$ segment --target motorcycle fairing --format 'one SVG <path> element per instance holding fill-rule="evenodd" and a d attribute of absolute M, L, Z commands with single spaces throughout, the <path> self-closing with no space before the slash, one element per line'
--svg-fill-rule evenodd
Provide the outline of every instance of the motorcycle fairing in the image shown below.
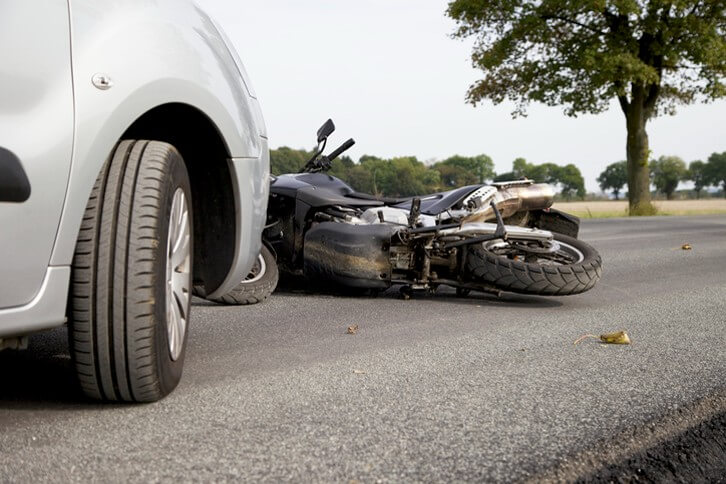
<path fill-rule="evenodd" d="M 386 288 L 390 286 L 392 268 L 389 253 L 392 235 L 399 229 L 390 225 L 383 224 L 363 225 L 351 225 L 332 222 L 324 222 L 315 225 L 306 233 L 304 244 L 304 264 L 303 272 L 306 278 L 313 280 L 332 281 L 343 286 L 363 288 Z"/>
<path fill-rule="evenodd" d="M 428 195 L 421 198 L 421 213 L 428 215 L 435 216 L 454 208 L 465 198 L 470 194 L 481 187 L 483 185 L 471 185 L 452 190 Z M 411 206 L 411 199 L 393 206 L 396 208 L 410 210 Z"/>
<path fill-rule="evenodd" d="M 343 182 L 339 179 L 323 173 L 304 173 L 292 175 L 282 175 L 273 180 L 271 187 L 271 192 L 297 199 L 311 207 L 319 207 L 339 205 L 343 206 L 360 207 L 383 206 L 384 202 L 376 199 L 357 197 L 354 189 Z"/>

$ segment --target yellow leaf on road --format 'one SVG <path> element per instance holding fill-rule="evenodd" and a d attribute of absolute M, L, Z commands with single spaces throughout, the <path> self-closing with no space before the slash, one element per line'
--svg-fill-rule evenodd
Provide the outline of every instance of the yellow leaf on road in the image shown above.
<path fill-rule="evenodd" d="M 630 344 L 631 341 L 628 335 L 625 331 L 617 331 L 619 332 L 604 334 L 600 335 L 600 339 L 603 343 L 612 344 Z"/>
<path fill-rule="evenodd" d="M 618 331 L 618 332 L 602 334 L 599 336 L 591 334 L 587 334 L 582 336 L 575 341 L 573 345 L 576 345 L 585 339 L 590 338 L 599 339 L 601 343 L 610 344 L 631 344 L 631 341 L 627 332 L 623 331 Z"/>

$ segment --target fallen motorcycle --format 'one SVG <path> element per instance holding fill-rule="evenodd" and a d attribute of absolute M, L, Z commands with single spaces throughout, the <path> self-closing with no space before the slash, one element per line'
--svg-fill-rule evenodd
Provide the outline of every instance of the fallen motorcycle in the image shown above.
<path fill-rule="evenodd" d="M 410 198 L 385 198 L 357 192 L 338 178 L 326 174 L 331 162 L 354 144 L 352 138 L 328 155 L 323 155 L 328 138 L 336 128 L 329 119 L 317 132 L 318 150 L 299 173 L 272 177 L 267 224 L 263 237 L 265 247 L 259 259 L 263 274 L 258 273 L 239 285 L 231 302 L 244 303 L 246 296 L 262 290 L 271 292 L 269 281 L 278 277 L 275 262 L 283 275 L 291 275 L 337 287 L 383 290 L 397 284 L 405 294 L 415 290 L 433 290 L 442 285 L 455 286 L 458 295 L 465 297 L 471 290 L 497 294 L 506 291 L 526 294 L 559 296 L 582 293 L 592 288 L 601 276 L 601 258 L 596 249 L 577 239 L 580 219 L 551 208 L 555 192 L 551 186 L 526 180 L 466 186 L 445 192 Z"/>

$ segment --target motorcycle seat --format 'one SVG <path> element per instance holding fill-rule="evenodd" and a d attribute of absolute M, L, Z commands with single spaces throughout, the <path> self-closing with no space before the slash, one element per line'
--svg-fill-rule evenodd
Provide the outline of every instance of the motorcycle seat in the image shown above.
<path fill-rule="evenodd" d="M 358 199 L 363 200 L 375 201 L 382 202 L 387 205 L 393 205 L 403 203 L 411 200 L 412 197 L 397 198 L 391 197 L 378 197 L 374 195 L 369 194 L 360 192 L 353 192 L 345 195 L 346 197 Z"/>

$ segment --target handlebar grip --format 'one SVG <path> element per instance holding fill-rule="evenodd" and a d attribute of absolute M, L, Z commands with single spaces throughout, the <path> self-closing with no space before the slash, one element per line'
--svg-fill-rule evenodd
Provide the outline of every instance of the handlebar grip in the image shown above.
<path fill-rule="evenodd" d="M 330 154 L 326 157 L 331 161 L 332 161 L 344 152 L 351 148 L 355 143 L 355 140 L 351 138 L 344 143 Z"/>

